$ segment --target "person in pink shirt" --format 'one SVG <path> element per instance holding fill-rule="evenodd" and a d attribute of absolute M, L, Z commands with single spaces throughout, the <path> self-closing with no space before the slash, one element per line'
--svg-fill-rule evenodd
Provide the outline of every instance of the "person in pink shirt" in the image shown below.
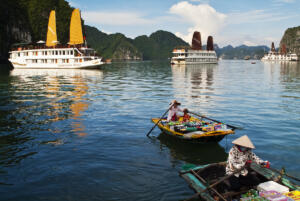
<path fill-rule="evenodd" d="M 167 121 L 178 121 L 179 116 L 178 113 L 179 112 L 183 112 L 183 110 L 177 106 L 181 105 L 181 103 L 180 103 L 175 100 L 174 100 L 169 104 L 172 105 L 170 109 L 168 114 Z"/>

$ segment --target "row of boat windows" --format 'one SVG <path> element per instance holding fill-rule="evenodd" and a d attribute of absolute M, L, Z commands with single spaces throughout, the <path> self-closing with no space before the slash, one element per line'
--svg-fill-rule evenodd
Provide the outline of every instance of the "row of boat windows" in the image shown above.
<path fill-rule="evenodd" d="M 216 54 L 212 53 L 187 53 L 189 54 L 185 53 L 176 53 L 175 52 L 174 57 L 182 56 L 186 57 L 197 56 L 216 56 Z"/>
<path fill-rule="evenodd" d="M 297 56 L 280 56 L 282 55 L 277 56 L 273 55 L 274 56 L 267 56 L 265 57 L 275 59 L 286 58 L 297 58 Z"/>
<path fill-rule="evenodd" d="M 90 61 L 91 59 L 92 58 L 87 58 L 81 59 L 82 58 L 78 59 L 29 59 L 28 58 L 27 63 L 71 63 L 75 62 L 76 63 L 80 63 L 84 61 Z"/>
<path fill-rule="evenodd" d="M 73 55 L 74 53 L 74 51 L 72 50 L 56 50 L 52 51 L 39 51 L 25 52 L 21 52 L 17 53 L 18 58 L 19 57 L 24 56 L 32 56 L 49 55 Z"/>
<path fill-rule="evenodd" d="M 215 62 L 218 60 L 215 58 L 188 58 L 187 57 L 186 62 Z"/>

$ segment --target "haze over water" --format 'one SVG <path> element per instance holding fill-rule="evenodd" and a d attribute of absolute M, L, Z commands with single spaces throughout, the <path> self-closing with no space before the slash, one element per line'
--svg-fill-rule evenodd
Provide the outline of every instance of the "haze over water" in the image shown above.
<path fill-rule="evenodd" d="M 218 65 L 197 65 L 182 67 L 172 67 L 166 62 L 115 63 L 104 67 L 100 70 L 62 70 L 57 72 L 53 70 L 14 70 L 8 75 L 1 75 L 0 83 L 0 200 L 143 200 L 182 200 L 193 194 L 187 183 L 177 174 L 185 163 L 204 164 L 226 160 L 232 140 L 245 134 L 249 136 L 256 147 L 255 152 L 260 158 L 271 161 L 271 167 L 279 169 L 284 166 L 289 174 L 300 177 L 300 137 L 300 63 L 263 63 L 259 61 L 252 65 L 249 61 L 220 61 Z M 150 139 L 145 136 L 153 125 L 149 120 L 153 117 L 159 117 L 166 111 L 172 99 L 176 99 L 192 111 L 243 128 L 224 139 L 218 144 L 213 143 L 197 145 L 184 144 L 163 136 L 157 128 L 153 131 Z"/>

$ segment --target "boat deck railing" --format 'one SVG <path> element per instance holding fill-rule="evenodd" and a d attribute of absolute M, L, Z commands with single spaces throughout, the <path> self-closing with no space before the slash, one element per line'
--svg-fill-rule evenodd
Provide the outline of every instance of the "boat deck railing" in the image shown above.
<path fill-rule="evenodd" d="M 72 48 L 78 48 L 76 49 L 83 48 L 87 48 L 86 46 L 82 45 L 76 45 L 62 44 L 58 44 L 54 46 L 46 46 L 45 44 L 37 45 L 30 44 L 25 46 L 12 47 L 11 50 L 12 51 L 28 50 L 32 50 L 32 49 L 36 50 L 43 49 L 55 49 Z"/>

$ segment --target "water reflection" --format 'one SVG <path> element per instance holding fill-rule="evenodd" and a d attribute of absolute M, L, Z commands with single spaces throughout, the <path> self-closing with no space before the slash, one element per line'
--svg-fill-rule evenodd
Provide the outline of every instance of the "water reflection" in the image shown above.
<path fill-rule="evenodd" d="M 295 82 L 297 78 L 298 80 L 300 76 L 300 63 L 298 62 L 286 62 L 284 63 L 280 63 L 280 73 L 282 82 Z"/>
<path fill-rule="evenodd" d="M 298 62 L 263 62 L 263 66 L 264 64 L 266 78 L 270 77 L 271 79 L 269 80 L 274 81 L 279 80 L 283 83 L 285 82 L 294 81 L 295 78 L 299 78 L 300 74 L 300 63 Z"/>
<path fill-rule="evenodd" d="M 175 96 L 179 96 L 175 98 L 179 98 L 184 98 L 188 104 L 194 103 L 208 103 L 212 97 L 210 96 L 214 94 L 214 86 L 213 88 L 214 80 L 214 71 L 217 65 L 215 64 L 196 64 L 194 65 L 182 65 L 184 66 L 175 65 L 171 66 L 172 72 L 173 86 L 175 90 Z M 183 97 L 182 96 L 183 91 L 184 93 Z"/>
<path fill-rule="evenodd" d="M 166 134 L 161 133 L 158 137 L 161 143 L 161 146 L 167 146 L 170 151 L 171 156 L 173 159 L 185 161 L 185 162 L 195 164 L 205 164 L 217 162 L 224 161 L 227 159 L 227 155 L 224 148 L 217 143 L 212 143 L 194 144 L 186 142 L 183 142 L 170 136 L 164 135 Z"/>
<path fill-rule="evenodd" d="M 20 70 L 16 69 L 11 71 L 8 80 L 0 82 L 0 100 L 1 104 L 0 109 L 0 166 L 7 166 L 18 163 L 26 157 L 36 154 L 38 144 L 62 145 L 70 130 L 75 134 L 79 136 L 85 136 L 86 134 L 83 122 L 82 114 L 88 109 L 89 101 L 86 95 L 89 90 L 88 83 L 99 82 L 103 76 L 102 71 L 96 70 L 48 70 L 40 69 Z"/>
<path fill-rule="evenodd" d="M 269 79 L 269 82 L 272 87 L 281 89 L 281 93 L 280 94 L 281 98 L 281 102 L 279 106 L 289 113 L 294 113 L 295 115 L 299 115 L 300 113 L 300 109 L 299 104 L 295 104 L 295 101 L 299 101 L 300 99 L 300 88 L 299 84 L 300 76 L 300 63 L 298 62 L 264 62 L 265 72 L 265 77 Z"/>
<path fill-rule="evenodd" d="M 48 103 L 52 108 L 48 110 L 47 116 L 52 117 L 48 120 L 53 122 L 57 121 L 61 121 L 70 117 L 75 121 L 71 121 L 72 129 L 76 135 L 81 136 L 86 136 L 85 128 L 82 122 L 81 115 L 88 107 L 89 101 L 84 97 L 89 89 L 86 79 L 90 76 L 97 77 L 98 80 L 103 78 L 102 71 L 96 70 L 68 70 L 42 69 L 33 69 L 29 71 L 20 70 L 16 70 L 12 71 L 12 76 L 18 76 L 25 81 L 29 83 L 34 81 L 36 77 L 42 78 L 45 82 L 44 95 L 49 99 L 51 99 L 50 103 Z M 71 115 L 64 115 L 66 110 L 70 111 Z M 55 133 L 60 133 L 56 129 L 51 131 Z"/>
<path fill-rule="evenodd" d="M 88 90 L 88 86 L 80 76 L 76 76 L 74 77 L 73 77 L 75 81 L 74 83 L 75 87 L 74 89 L 71 93 L 73 97 L 73 99 L 72 97 L 73 102 L 70 107 L 72 111 L 73 114 L 72 117 L 74 120 L 72 123 L 73 131 L 79 136 L 83 136 L 87 135 L 85 131 L 85 128 L 82 122 L 83 121 L 81 118 L 81 113 L 87 109 L 88 107 L 88 103 L 84 96 L 87 92 Z"/>

